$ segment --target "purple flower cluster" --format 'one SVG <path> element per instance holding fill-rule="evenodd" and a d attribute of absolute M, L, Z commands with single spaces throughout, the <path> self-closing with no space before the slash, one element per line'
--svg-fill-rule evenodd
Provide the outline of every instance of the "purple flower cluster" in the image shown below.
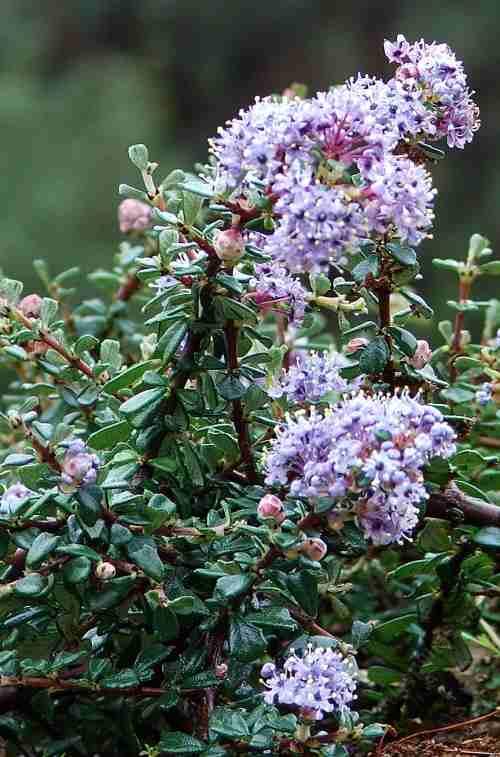
<path fill-rule="evenodd" d="M 311 497 L 329 496 L 343 505 L 350 503 L 365 534 L 376 544 L 400 542 L 409 535 L 417 523 L 418 505 L 428 497 L 424 484 L 423 467 L 434 456 L 446 458 L 455 452 L 455 433 L 437 409 L 426 405 L 404 392 L 394 396 L 360 394 L 343 400 L 322 415 L 313 408 L 307 415 L 303 410 L 290 417 L 279 430 L 266 459 L 267 484 L 289 485 L 292 496 Z"/>
<path fill-rule="evenodd" d="M 263 695 L 267 704 L 280 704 L 298 707 L 302 717 L 312 720 L 322 720 L 325 714 L 333 713 L 340 714 L 348 712 L 350 704 L 356 697 L 356 664 L 352 656 L 344 656 L 339 652 L 329 648 L 308 646 L 300 657 L 292 650 L 280 670 L 272 663 L 267 663 L 262 667 L 261 674 L 267 690 Z"/>
<path fill-rule="evenodd" d="M 33 492 L 21 483 L 17 482 L 6 489 L 0 499 L 0 515 L 7 516 L 15 515 L 22 505 L 29 497 L 33 495 Z"/>
<path fill-rule="evenodd" d="M 483 383 L 477 390 L 475 396 L 475 400 L 480 406 L 484 406 L 492 399 L 493 389 L 493 383 Z"/>
<path fill-rule="evenodd" d="M 361 376 L 350 383 L 340 375 L 340 370 L 349 365 L 349 361 L 340 353 L 299 353 L 294 364 L 287 371 L 283 371 L 266 392 L 273 398 L 278 398 L 285 396 L 290 403 L 319 402 L 327 393 L 334 392 L 344 394 L 358 389 L 362 380 Z"/>
<path fill-rule="evenodd" d="M 263 313 L 272 311 L 286 315 L 291 325 L 299 328 L 304 318 L 307 292 L 298 279 L 290 275 L 287 269 L 277 263 L 263 263 L 255 266 L 255 277 L 250 282 L 250 290 L 248 297 L 252 299 Z"/>
<path fill-rule="evenodd" d="M 465 144 L 472 141 L 474 133 L 480 126 L 478 106 L 473 101 L 473 93 L 468 86 L 462 63 L 458 60 L 447 44 L 434 43 L 428 44 L 421 40 L 412 44 L 402 35 L 398 35 L 396 42 L 385 41 L 384 47 L 387 58 L 397 65 L 396 78 L 403 86 L 403 90 L 409 97 L 418 96 L 432 116 L 432 122 L 419 132 L 425 131 L 436 139 L 446 137 L 449 147 L 463 148 Z"/>
<path fill-rule="evenodd" d="M 371 235 L 392 236 L 417 245 L 427 236 L 433 219 L 434 191 L 427 170 L 397 152 L 398 144 L 423 137 L 434 139 L 446 135 L 450 145 L 463 147 L 478 126 L 477 110 L 471 99 L 462 66 L 446 45 L 418 43 L 411 45 L 400 35 L 396 43 L 385 43 L 388 57 L 399 64 L 395 77 L 387 82 L 362 75 L 309 100 L 290 97 L 260 99 L 224 127 L 210 145 L 216 160 L 218 189 L 240 192 L 255 183 L 274 197 L 277 226 L 265 243 L 265 252 L 296 272 L 322 270 L 331 261 L 344 264 L 345 255 L 357 247 L 361 239 Z"/>
<path fill-rule="evenodd" d="M 95 483 L 100 463 L 99 457 L 95 454 L 89 452 L 84 440 L 76 439 L 69 444 L 62 465 L 62 471 L 61 478 L 63 491 L 72 491 L 77 488 Z"/>

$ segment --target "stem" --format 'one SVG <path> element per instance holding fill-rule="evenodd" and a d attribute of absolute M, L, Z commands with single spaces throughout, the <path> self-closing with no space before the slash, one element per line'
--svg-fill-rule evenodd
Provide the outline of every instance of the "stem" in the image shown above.
<path fill-rule="evenodd" d="M 471 542 L 465 541 L 450 561 L 447 571 L 441 582 L 441 590 L 432 605 L 429 616 L 424 625 L 425 634 L 422 653 L 418 655 L 417 662 L 417 670 L 425 660 L 427 653 L 431 651 L 435 633 L 438 628 L 446 621 L 445 614 L 446 604 L 447 600 L 454 590 L 456 586 L 460 581 L 460 570 L 465 559 L 474 551 L 475 547 Z"/>
<path fill-rule="evenodd" d="M 125 695 L 143 697 L 160 697 L 167 693 L 169 689 L 141 686 L 134 686 L 123 688 L 104 688 L 86 681 L 67 680 L 60 678 L 33 677 L 29 676 L 18 677 L 12 676 L 2 676 L 0 679 L 0 688 L 7 687 L 23 687 L 35 689 L 71 690 L 80 691 L 84 693 L 113 696 L 120 696 Z"/>
<path fill-rule="evenodd" d="M 128 301 L 133 295 L 133 294 L 139 290 L 141 286 L 141 282 L 138 277 L 134 274 L 130 274 L 118 290 L 116 294 L 116 300 L 121 301 Z"/>
<path fill-rule="evenodd" d="M 45 446 L 39 441 L 31 430 L 25 427 L 24 429 L 26 437 L 36 451 L 41 462 L 48 464 L 54 471 L 60 474 L 61 472 L 61 467 L 54 452 L 47 446 Z"/>
<path fill-rule="evenodd" d="M 451 344 L 451 351 L 456 354 L 461 352 L 461 333 L 463 329 L 465 317 L 465 311 L 459 311 L 456 315 L 454 325 L 453 337 Z M 469 299 L 471 289 L 472 279 L 468 277 L 466 278 L 461 278 L 459 284 L 459 303 L 463 303 Z"/>
<path fill-rule="evenodd" d="M 390 300 L 391 290 L 390 282 L 378 288 L 379 322 L 380 328 L 384 333 L 385 340 L 387 344 L 390 356 L 383 372 L 383 377 L 385 382 L 394 388 L 395 378 L 395 371 L 392 356 L 392 340 L 387 331 L 391 324 Z"/>
<path fill-rule="evenodd" d="M 72 355 L 60 342 L 45 331 L 41 329 L 36 340 L 42 342 L 55 351 L 62 357 L 74 368 L 89 378 L 95 381 L 95 377 L 92 368 L 84 361 L 77 357 Z M 11 313 L 15 319 L 28 329 L 32 330 L 35 323 L 31 319 L 26 317 L 21 311 L 16 308 L 12 308 Z"/>
<path fill-rule="evenodd" d="M 249 483 L 257 483 L 258 477 L 253 458 L 248 422 L 241 399 L 234 399 L 232 402 L 232 419 L 237 435 L 241 458 Z M 226 342 L 226 347 L 227 365 L 230 373 L 236 373 L 239 367 L 237 350 L 238 330 L 233 321 L 227 321 L 224 329 Z"/>
<path fill-rule="evenodd" d="M 466 495 L 452 482 L 445 490 L 435 492 L 431 494 L 427 504 L 427 515 L 433 517 L 451 519 L 450 510 L 457 510 L 462 513 L 465 523 L 469 523 L 474 525 L 491 526 L 500 526 L 500 507 L 477 498 Z"/>

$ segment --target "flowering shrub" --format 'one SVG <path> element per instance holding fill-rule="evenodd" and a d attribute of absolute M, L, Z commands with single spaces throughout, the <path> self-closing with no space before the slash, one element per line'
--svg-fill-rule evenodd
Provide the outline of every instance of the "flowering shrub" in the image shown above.
<path fill-rule="evenodd" d="M 409 728 L 414 718 L 449 719 L 455 710 L 480 712 L 492 705 L 493 670 L 471 656 L 472 647 L 500 656 L 493 603 L 499 594 L 500 476 L 494 451 L 500 447 L 500 303 L 471 299 L 477 278 L 500 273 L 486 239 L 474 234 L 465 260 L 435 259 L 436 265 L 459 276 L 454 320 L 438 324 L 444 342 L 433 350 L 421 333 L 434 313 L 417 291 L 420 267 L 414 247 L 430 235 L 435 194 L 429 170 L 444 154 L 434 141 L 461 148 L 471 141 L 480 121 L 462 66 L 445 44 L 408 43 L 401 35 L 384 49 L 397 70 L 388 82 L 364 75 L 307 99 L 294 90 L 254 102 L 212 139 L 210 161 L 191 174 L 176 169 L 158 184 L 146 146 L 136 144 L 128 151 L 145 188 L 121 185 L 118 224 L 124 238 L 112 266 L 89 275 L 103 296 L 71 305 L 76 267 L 53 276 L 44 261 L 34 261 L 45 293 L 24 293 L 20 281 L 0 280 L 1 360 L 7 385 L 1 412 L 0 605 L 0 733 L 9 755 L 33 755 L 298 754 L 332 757 L 367 754 L 384 737 Z M 457 671 L 468 669 L 485 685 L 467 694 Z M 480 339 L 468 334 L 466 319 L 472 310 L 484 317 Z"/>

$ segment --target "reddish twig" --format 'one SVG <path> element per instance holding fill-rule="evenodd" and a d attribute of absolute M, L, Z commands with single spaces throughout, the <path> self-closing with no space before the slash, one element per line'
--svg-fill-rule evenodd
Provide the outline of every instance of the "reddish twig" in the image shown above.
<path fill-rule="evenodd" d="M 232 401 L 232 419 L 236 430 L 242 463 L 245 469 L 249 483 L 255 483 L 258 481 L 258 476 L 253 459 L 249 430 L 249 426 L 241 399 L 236 399 Z M 236 373 L 239 367 L 237 350 L 238 330 L 233 321 L 227 321 L 224 329 L 226 342 L 227 365 L 230 373 Z"/>
<path fill-rule="evenodd" d="M 458 730 L 484 721 L 496 716 L 500 716 L 500 707 L 498 707 L 489 713 L 464 721 L 454 724 L 437 728 L 418 731 L 411 734 L 391 744 L 390 746 L 398 746 L 411 740 L 416 737 L 429 736 L 439 733 L 449 732 L 454 730 Z"/>
<path fill-rule="evenodd" d="M 130 274 L 127 278 L 121 285 L 118 290 L 116 294 L 116 300 L 123 301 L 127 301 L 139 290 L 141 286 L 141 282 L 139 278 L 134 274 Z"/>

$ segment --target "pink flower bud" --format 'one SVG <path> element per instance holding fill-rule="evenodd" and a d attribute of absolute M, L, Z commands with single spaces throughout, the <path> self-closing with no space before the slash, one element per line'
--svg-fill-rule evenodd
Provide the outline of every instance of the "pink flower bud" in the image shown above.
<path fill-rule="evenodd" d="M 146 203 L 130 198 L 122 201 L 119 206 L 118 211 L 119 228 L 122 233 L 126 233 L 132 231 L 142 231 L 150 227 L 152 218 L 152 209 Z"/>
<path fill-rule="evenodd" d="M 369 343 L 367 338 L 359 337 L 358 338 L 354 338 L 349 341 L 345 347 L 345 352 L 348 354 L 352 354 L 362 349 Z"/>
<path fill-rule="evenodd" d="M 300 545 L 300 551 L 310 559 L 316 561 L 321 561 L 327 553 L 327 545 L 321 538 L 308 538 Z"/>
<path fill-rule="evenodd" d="M 217 678 L 222 679 L 226 676 L 228 668 L 227 664 L 223 663 L 215 665 L 215 674 Z"/>
<path fill-rule="evenodd" d="M 98 579 L 104 581 L 112 579 L 116 576 L 116 569 L 112 563 L 106 562 L 100 562 L 95 569 L 95 574 Z"/>
<path fill-rule="evenodd" d="M 219 259 L 227 263 L 234 263 L 240 258 L 244 251 L 244 241 L 240 230 L 236 227 L 232 227 L 228 229 L 217 233 L 214 240 L 214 248 Z"/>
<path fill-rule="evenodd" d="M 48 351 L 49 347 L 45 342 L 38 340 L 30 340 L 23 345 L 27 352 L 31 353 L 32 355 L 37 356 L 44 355 Z"/>
<path fill-rule="evenodd" d="M 427 341 L 425 340 L 417 340 L 417 348 L 412 358 L 408 361 L 414 368 L 418 369 L 422 369 L 430 360 L 432 356 L 432 351 Z"/>
<path fill-rule="evenodd" d="M 39 317 L 41 309 L 42 299 L 38 294 L 34 293 L 26 296 L 21 300 L 18 307 L 25 317 L 35 319 Z"/>
<path fill-rule="evenodd" d="M 279 498 L 271 494 L 266 494 L 260 501 L 257 508 L 258 517 L 263 519 L 268 518 L 272 518 L 278 523 L 282 523 L 286 516 L 285 515 L 283 503 Z"/>

